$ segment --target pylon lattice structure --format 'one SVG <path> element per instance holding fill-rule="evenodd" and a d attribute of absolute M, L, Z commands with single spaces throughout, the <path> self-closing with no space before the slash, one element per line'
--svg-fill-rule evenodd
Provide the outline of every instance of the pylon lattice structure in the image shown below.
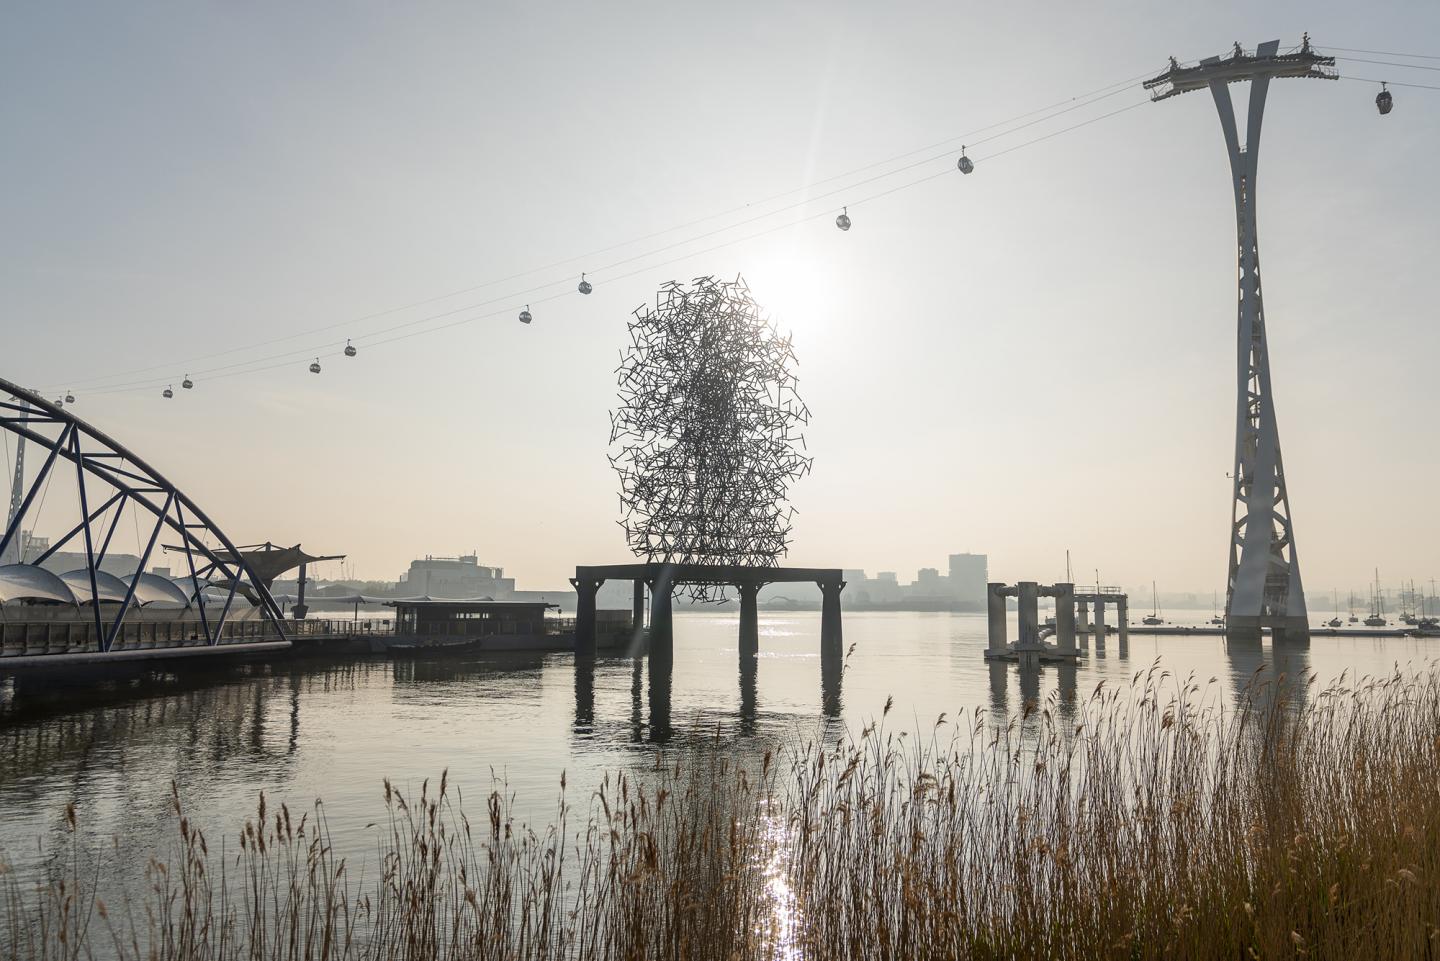
<path fill-rule="evenodd" d="M 1169 71 L 1144 83 L 1156 101 L 1208 87 L 1218 111 L 1230 160 L 1238 236 L 1238 363 L 1236 432 L 1225 629 L 1231 638 L 1258 637 L 1263 628 L 1270 628 L 1275 639 L 1308 638 L 1308 622 L 1276 421 L 1261 291 L 1256 214 L 1256 178 L 1261 122 L 1270 80 L 1276 77 L 1335 78 L 1333 57 L 1320 56 L 1311 49 L 1307 36 L 1299 48 L 1281 55 L 1278 40 L 1261 43 L 1252 56 L 1236 44 L 1230 58 L 1211 57 L 1185 68 L 1172 59 Z M 1251 82 L 1245 142 L 1241 144 L 1228 84 L 1243 81 Z"/>
<path fill-rule="evenodd" d="M 794 512 L 786 503 L 790 484 L 811 470 L 801 431 L 810 414 L 797 391 L 792 343 L 764 315 L 742 279 L 720 281 L 707 275 L 685 286 L 673 281 L 659 289 L 655 306 L 638 309 L 629 325 L 630 345 L 618 370 L 619 406 L 612 414 L 611 444 L 621 448 L 609 458 L 621 481 L 622 525 L 632 552 L 651 561 L 774 567 L 787 551 Z M 694 600 L 718 600 L 722 588 L 696 584 L 685 589 Z"/>

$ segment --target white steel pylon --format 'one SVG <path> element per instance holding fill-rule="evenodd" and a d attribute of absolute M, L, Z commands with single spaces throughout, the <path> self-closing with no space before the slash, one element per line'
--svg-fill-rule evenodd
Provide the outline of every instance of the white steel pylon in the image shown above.
<path fill-rule="evenodd" d="M 1230 58 L 1210 57 L 1191 67 L 1182 67 L 1172 58 L 1170 71 L 1145 83 L 1155 101 L 1206 87 L 1212 93 L 1227 144 L 1233 183 L 1238 243 L 1237 406 L 1231 531 L 1227 587 L 1226 632 L 1232 638 L 1257 638 L 1268 627 L 1276 640 L 1309 638 L 1308 621 L 1274 407 L 1261 289 L 1256 218 L 1256 177 L 1261 123 L 1269 82 L 1274 76 L 1334 79 L 1333 58 L 1315 55 L 1306 37 L 1299 49 L 1280 55 L 1278 41 L 1264 42 L 1249 56 L 1237 43 Z M 1245 142 L 1241 144 L 1228 84 L 1243 81 L 1251 82 Z"/>

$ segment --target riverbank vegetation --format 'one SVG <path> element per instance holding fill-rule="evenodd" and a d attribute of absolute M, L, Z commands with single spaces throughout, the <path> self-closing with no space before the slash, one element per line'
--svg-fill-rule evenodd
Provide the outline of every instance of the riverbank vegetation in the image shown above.
<path fill-rule="evenodd" d="M 794 745 L 747 767 L 711 754 L 654 757 L 653 769 L 611 774 L 589 797 L 575 798 L 562 781 L 553 817 L 541 827 L 518 821 L 512 796 L 500 785 L 475 810 L 443 774 L 411 797 L 385 782 L 376 856 L 358 864 L 340 858 L 320 801 L 301 813 L 261 795 L 252 818 L 223 839 L 205 836 L 174 796 L 175 847 L 149 861 L 144 889 L 118 896 L 89 858 L 82 812 L 67 811 L 72 846 L 55 854 L 46 879 L 4 877 L 3 956 L 13 958 L 240 959 L 961 958 L 1431 958 L 1440 952 L 1440 677 L 1434 667 L 1322 688 L 1305 678 L 1282 685 L 1260 680 L 1238 704 L 1212 686 L 1148 671 L 1125 690 L 1101 688 L 1074 703 L 1055 697 L 998 723 L 982 711 L 921 733 L 894 733 L 889 708 L 856 738 Z"/>

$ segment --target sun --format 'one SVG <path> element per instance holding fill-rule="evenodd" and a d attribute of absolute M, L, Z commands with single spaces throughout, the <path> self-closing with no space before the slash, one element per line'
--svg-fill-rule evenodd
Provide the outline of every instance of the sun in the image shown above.
<path fill-rule="evenodd" d="M 779 242 L 751 261 L 742 273 L 756 301 L 782 334 L 793 334 L 798 344 L 803 344 L 809 335 L 817 335 L 827 327 L 827 320 L 834 307 L 834 270 L 819 253 L 800 240 Z"/>

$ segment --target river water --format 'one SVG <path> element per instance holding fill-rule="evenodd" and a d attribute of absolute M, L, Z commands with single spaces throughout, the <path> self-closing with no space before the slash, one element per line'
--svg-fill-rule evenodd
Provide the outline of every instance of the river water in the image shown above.
<path fill-rule="evenodd" d="M 1316 637 L 1308 649 L 1227 649 L 1222 638 L 1132 636 L 1123 650 L 1116 639 L 1072 668 L 1044 667 L 1036 674 L 984 662 L 985 616 L 941 613 L 846 613 L 844 627 L 849 656 L 841 691 L 822 691 L 818 613 L 761 613 L 761 653 L 753 679 L 739 673 L 736 616 L 732 613 L 678 613 L 669 705 L 651 698 L 643 660 L 601 657 L 592 672 L 578 673 L 570 655 L 518 655 L 422 660 L 289 661 L 218 668 L 187 665 L 185 678 L 134 679 L 98 694 L 93 687 L 6 683 L 0 726 L 0 852 L 23 873 L 65 838 L 64 807 L 74 801 L 85 838 L 110 845 L 120 871 L 169 846 L 175 830 L 168 814 L 172 782 L 188 810 L 212 837 L 233 836 L 261 792 L 301 810 L 321 797 L 339 848 L 361 857 L 375 848 L 366 824 L 382 817 L 382 777 L 413 790 L 445 769 L 478 809 L 497 777 L 506 780 L 522 811 L 543 822 L 554 804 L 562 771 L 567 773 L 571 800 L 586 797 L 604 771 L 650 766 L 656 751 L 726 752 L 758 756 L 771 746 L 847 727 L 855 731 L 895 699 L 888 725 L 928 731 L 941 713 L 1016 712 L 1027 698 L 1088 696 L 1100 682 L 1123 685 L 1156 662 L 1174 675 L 1216 684 L 1215 697 L 1232 698 L 1257 669 L 1329 681 L 1345 671 L 1363 676 L 1427 664 L 1437 649 L 1432 639 Z"/>

